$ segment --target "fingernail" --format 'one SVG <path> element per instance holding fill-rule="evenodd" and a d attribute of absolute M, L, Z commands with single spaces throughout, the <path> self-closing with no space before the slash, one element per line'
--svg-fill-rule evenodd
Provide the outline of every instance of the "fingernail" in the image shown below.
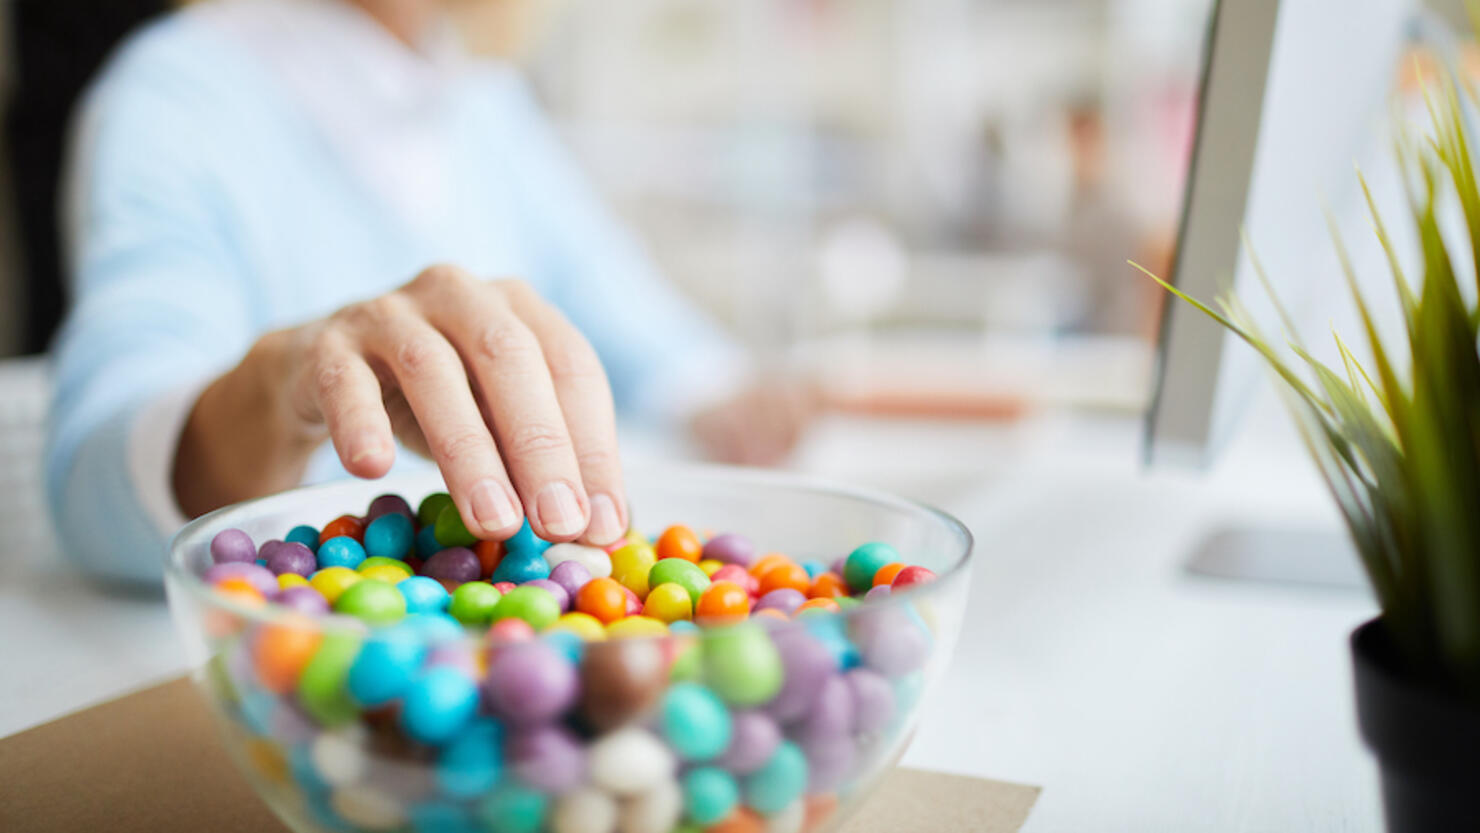
<path fill-rule="evenodd" d="M 570 486 L 562 482 L 548 484 L 539 492 L 536 499 L 539 518 L 547 534 L 562 537 L 576 534 L 582 531 L 585 526 L 585 519 L 575 494 Z"/>
<path fill-rule="evenodd" d="M 617 540 L 625 531 L 622 526 L 615 502 L 608 494 L 599 493 L 590 497 L 591 513 L 591 520 L 587 530 L 587 536 L 591 542 L 604 545 Z"/>
<path fill-rule="evenodd" d="M 506 529 L 520 522 L 520 515 L 506 489 L 496 481 L 490 479 L 480 481 L 473 487 L 470 498 L 472 510 L 476 521 L 487 532 L 494 532 Z"/>

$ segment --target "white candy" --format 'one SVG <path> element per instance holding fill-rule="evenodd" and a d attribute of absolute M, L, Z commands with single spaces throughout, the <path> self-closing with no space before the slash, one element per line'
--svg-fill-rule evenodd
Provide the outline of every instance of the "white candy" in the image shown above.
<path fill-rule="evenodd" d="M 802 800 L 798 799 L 767 819 L 766 833 L 801 833 L 806 819 L 805 805 Z"/>
<path fill-rule="evenodd" d="M 352 785 L 336 788 L 330 796 L 330 805 L 337 814 L 356 827 L 371 830 L 389 830 L 402 826 L 408 817 L 399 802 L 382 791 L 367 785 Z"/>
<path fill-rule="evenodd" d="M 621 809 L 619 833 L 667 833 L 679 822 L 683 807 L 683 798 L 679 786 L 671 779 L 662 781 L 652 788 L 624 802 Z"/>
<path fill-rule="evenodd" d="M 618 808 L 614 799 L 605 792 L 590 786 L 585 786 L 559 797 L 551 817 L 551 830 L 555 833 L 612 833 L 617 824 Z"/>
<path fill-rule="evenodd" d="M 368 767 L 368 762 L 363 747 L 367 741 L 365 728 L 359 724 L 351 724 L 345 727 L 320 733 L 314 741 L 310 750 L 310 758 L 320 777 L 331 787 L 355 783 L 363 778 Z"/>
<path fill-rule="evenodd" d="M 675 768 L 675 761 L 668 747 L 649 732 L 637 727 L 626 727 L 609 733 L 597 739 L 589 748 L 588 763 L 591 780 L 598 786 L 620 796 L 632 795 L 646 791 L 671 778 Z"/>
<path fill-rule="evenodd" d="M 546 549 L 543 556 L 551 569 L 565 561 L 576 561 L 586 567 L 592 578 L 609 577 L 611 573 L 611 559 L 603 549 L 572 543 L 557 543 Z"/>

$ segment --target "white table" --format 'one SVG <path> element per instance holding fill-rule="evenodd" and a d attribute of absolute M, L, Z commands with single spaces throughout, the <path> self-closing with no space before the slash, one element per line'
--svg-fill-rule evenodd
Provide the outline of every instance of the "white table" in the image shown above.
<path fill-rule="evenodd" d="M 1362 594 L 1201 579 L 1182 569 L 1187 550 L 1207 525 L 1223 515 L 1329 521 L 1330 513 L 1309 471 L 1287 463 L 1296 452 L 1287 440 L 1267 444 L 1261 432 L 1212 477 L 1138 471 L 1133 419 L 1049 418 L 1010 428 L 830 420 L 812 434 L 795 467 L 888 487 L 940 503 L 963 518 L 979 537 L 978 558 L 965 633 L 948 680 L 927 702 L 927 716 L 905 760 L 911 765 L 1036 784 L 1045 788 L 1026 831 L 1370 831 L 1381 827 L 1374 768 L 1356 738 L 1345 638 L 1352 627 L 1375 612 Z M 44 547 L 0 557 L 0 632 L 6 635 L 0 690 L 0 736 L 180 672 L 183 663 L 161 599 L 111 597 L 83 584 Z"/>

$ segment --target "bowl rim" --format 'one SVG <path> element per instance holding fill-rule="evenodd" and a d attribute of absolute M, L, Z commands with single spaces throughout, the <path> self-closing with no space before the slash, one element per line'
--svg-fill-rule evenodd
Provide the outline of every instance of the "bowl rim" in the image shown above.
<path fill-rule="evenodd" d="M 878 489 L 843 483 L 826 477 L 765 468 L 698 462 L 662 461 L 624 465 L 623 478 L 671 476 L 708 478 L 757 486 L 770 485 L 789 490 L 849 497 L 929 516 L 952 532 L 958 541 L 959 551 L 950 565 L 936 574 L 935 580 L 910 587 L 890 597 L 829 614 L 847 623 L 861 612 L 876 612 L 897 607 L 911 599 L 928 595 L 937 582 L 964 581 L 974 561 L 975 538 L 969 528 L 956 517 L 936 507 Z M 310 616 L 271 602 L 256 606 L 219 592 L 177 558 L 185 541 L 227 516 L 257 508 L 344 489 L 346 483 L 361 482 L 349 476 L 311 485 L 301 486 L 225 506 L 190 520 L 172 536 L 163 556 L 166 590 L 180 586 L 201 602 L 263 625 L 313 626 L 325 632 L 350 631 L 365 635 L 379 629 L 353 616 L 332 612 Z M 621 637 L 619 643 L 680 638 L 756 623 L 753 617 L 732 625 L 700 626 L 698 631 Z M 435 467 L 399 472 L 369 482 L 396 481 L 440 476 Z M 765 628 L 774 633 L 807 628 L 807 621 L 791 618 Z M 476 644 L 486 642 L 486 633 L 469 627 L 464 641 Z M 175 604 L 173 593 L 167 592 L 171 605 Z"/>

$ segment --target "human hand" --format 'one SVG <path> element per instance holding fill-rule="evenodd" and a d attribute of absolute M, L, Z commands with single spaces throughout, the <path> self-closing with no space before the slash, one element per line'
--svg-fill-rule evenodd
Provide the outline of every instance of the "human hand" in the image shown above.
<path fill-rule="evenodd" d="M 752 465 L 771 465 L 780 462 L 798 442 L 802 433 L 820 409 L 820 398 L 812 385 L 792 378 L 778 378 L 752 384 L 734 396 L 700 411 L 692 419 L 690 425 L 694 436 L 709 458 L 722 462 Z"/>

